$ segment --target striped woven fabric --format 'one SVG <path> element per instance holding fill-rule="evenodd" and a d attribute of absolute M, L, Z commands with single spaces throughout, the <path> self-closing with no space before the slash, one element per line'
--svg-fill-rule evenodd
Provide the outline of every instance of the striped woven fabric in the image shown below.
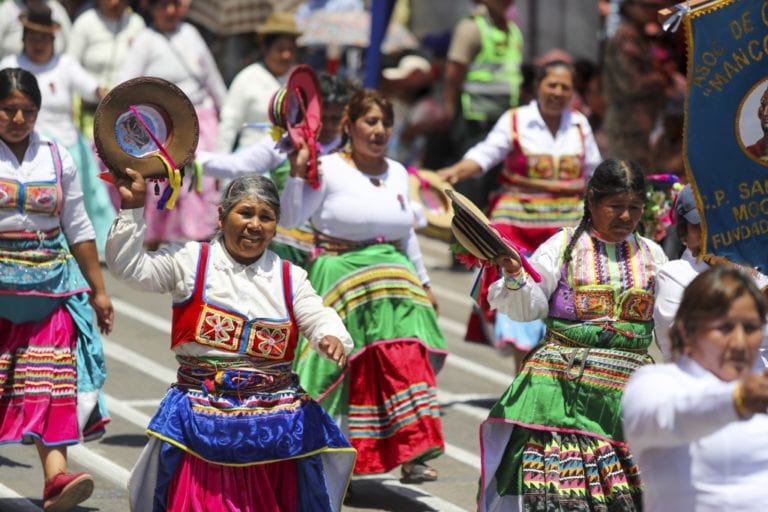
<path fill-rule="evenodd" d="M 524 495 L 525 510 L 549 510 L 546 504 L 559 503 L 568 503 L 568 510 L 601 511 L 634 511 L 640 508 L 640 489 L 639 469 L 626 448 L 614 446 L 603 440 L 581 436 L 536 431 L 532 431 L 523 451 L 522 478 L 516 481 L 523 481 L 520 489 L 511 489 L 511 494 Z M 506 467 L 503 461 L 501 468 Z"/>

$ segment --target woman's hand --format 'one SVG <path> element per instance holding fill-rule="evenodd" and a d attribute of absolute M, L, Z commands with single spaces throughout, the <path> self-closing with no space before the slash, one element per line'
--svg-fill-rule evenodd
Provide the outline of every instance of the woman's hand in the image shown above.
<path fill-rule="evenodd" d="M 111 333 L 113 327 L 114 313 L 113 306 L 109 297 L 106 293 L 96 293 L 91 295 L 90 302 L 96 314 L 98 326 L 101 333 L 107 335 Z"/>
<path fill-rule="evenodd" d="M 297 178 L 306 179 L 308 173 L 310 162 L 310 155 L 309 148 L 305 139 L 300 139 L 300 146 L 288 155 L 288 159 L 290 164 L 290 175 Z"/>
<path fill-rule="evenodd" d="M 318 351 L 336 364 L 339 368 L 343 368 L 346 364 L 347 358 L 345 354 L 343 345 L 337 337 L 328 335 L 322 338 L 318 344 Z"/>
<path fill-rule="evenodd" d="M 436 171 L 438 175 L 447 182 L 452 185 L 464 180 L 481 172 L 480 166 L 472 160 L 465 159 L 453 165 Z"/>
<path fill-rule="evenodd" d="M 143 207 L 145 203 L 146 191 L 146 186 L 144 178 L 140 173 L 130 168 L 126 168 L 125 174 L 115 177 L 115 185 L 121 197 L 121 209 L 131 209 Z"/>
<path fill-rule="evenodd" d="M 505 275 L 512 276 L 518 275 L 523 270 L 522 263 L 518 254 L 513 255 L 508 255 L 500 256 L 496 258 L 495 263 L 500 266 L 503 270 Z"/>

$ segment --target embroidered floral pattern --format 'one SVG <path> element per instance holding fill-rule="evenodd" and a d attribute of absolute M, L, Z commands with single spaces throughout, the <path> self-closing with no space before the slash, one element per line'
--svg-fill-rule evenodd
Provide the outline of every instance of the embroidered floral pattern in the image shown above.
<path fill-rule="evenodd" d="M 197 331 L 197 342 L 230 351 L 239 351 L 240 339 L 244 324 L 244 320 L 234 315 L 206 306 L 202 315 Z"/>

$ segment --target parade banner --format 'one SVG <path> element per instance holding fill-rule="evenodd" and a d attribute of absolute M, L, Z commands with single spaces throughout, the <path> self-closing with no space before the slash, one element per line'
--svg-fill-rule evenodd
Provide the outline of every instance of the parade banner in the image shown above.
<path fill-rule="evenodd" d="M 688 92 L 686 102 L 684 145 L 685 165 L 693 186 L 702 219 L 704 250 L 759 269 L 768 274 L 768 0 L 721 0 L 708 3 L 686 13 L 683 18 L 687 32 L 688 52 Z"/>

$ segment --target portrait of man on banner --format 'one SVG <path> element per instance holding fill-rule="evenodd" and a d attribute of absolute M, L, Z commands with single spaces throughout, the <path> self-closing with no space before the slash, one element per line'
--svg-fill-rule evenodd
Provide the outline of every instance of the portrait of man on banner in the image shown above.
<path fill-rule="evenodd" d="M 762 165 L 768 166 L 768 76 L 755 85 L 745 97 L 737 116 L 738 122 L 738 134 L 741 144 L 748 155 Z"/>

